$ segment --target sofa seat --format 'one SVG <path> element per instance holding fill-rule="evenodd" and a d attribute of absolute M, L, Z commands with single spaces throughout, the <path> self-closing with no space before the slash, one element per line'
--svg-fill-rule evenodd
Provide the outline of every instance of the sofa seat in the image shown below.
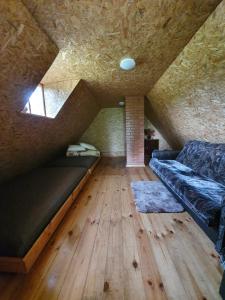
<path fill-rule="evenodd" d="M 211 179 L 204 176 L 199 175 L 194 171 L 190 168 L 182 164 L 175 160 L 160 160 L 153 158 L 150 163 L 151 168 L 156 172 L 159 176 L 179 197 L 190 208 L 195 211 L 202 220 L 210 226 L 216 226 L 219 222 L 220 213 L 223 202 L 225 198 L 225 186 Z"/>
<path fill-rule="evenodd" d="M 92 167 L 92 165 L 96 162 L 99 157 L 91 156 L 81 156 L 69 157 L 63 156 L 51 161 L 48 165 L 48 167 L 83 167 L 88 169 Z"/>
<path fill-rule="evenodd" d="M 60 168 L 42 168 L 36 169 L 26 174 L 20 176 L 11 181 L 0 186 L 0 218 L 1 222 L 0 231 L 0 256 L 19 257 L 23 257 L 27 252 L 69 196 L 87 172 L 86 168 L 77 167 L 77 168 L 62 167 Z"/>

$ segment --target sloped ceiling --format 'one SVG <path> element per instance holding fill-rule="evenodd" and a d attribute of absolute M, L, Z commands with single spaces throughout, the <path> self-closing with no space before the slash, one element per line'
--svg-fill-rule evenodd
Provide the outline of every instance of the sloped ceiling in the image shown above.
<path fill-rule="evenodd" d="M 80 81 L 71 94 L 61 110 L 55 119 L 44 118 L 42 117 L 14 112 L 9 112 L 1 111 L 0 118 L 1 142 L 0 153 L 0 181 L 7 179 L 41 164 L 61 151 L 65 151 L 65 147 L 69 144 L 78 141 L 82 134 L 93 120 L 97 114 L 100 108 L 95 99 L 83 81 Z"/>
<path fill-rule="evenodd" d="M 21 1 L 9 0 L 5 1 L 0 1 L 0 64 L 1 68 L 0 73 L 0 94 L 1 108 L 21 111 L 24 107 L 29 98 L 30 95 L 42 78 L 55 58 L 58 52 L 58 48 L 54 43 L 40 28 Z"/>
<path fill-rule="evenodd" d="M 150 90 L 171 63 L 218 4 L 221 0 L 171 0 L 167 1 L 161 0 L 116 0 L 112 1 L 88 0 L 83 1 L 73 0 L 23 0 L 32 14 L 41 26 L 55 42 L 60 49 L 60 53 L 47 76 L 44 78 L 45 82 L 52 81 L 53 77 L 57 81 L 68 79 L 84 79 L 104 107 L 117 105 L 120 97 L 139 94 L 144 95 Z M 121 58 L 127 55 L 134 57 L 137 62 L 137 68 L 130 72 L 125 72 L 119 69 L 118 65 Z"/>
<path fill-rule="evenodd" d="M 1 67 L 0 80 L 0 181 L 4 180 L 33 167 L 39 165 L 51 156 L 63 149 L 68 143 L 77 141 L 84 131 L 92 121 L 99 110 L 99 106 L 92 94 L 89 90 L 84 82 L 80 81 L 55 119 L 51 119 L 20 113 L 29 97 L 51 64 L 58 52 L 58 48 L 54 43 L 40 28 L 21 1 L 17 0 L 8 0 L 6 1 L 0 1 L 0 19 L 2 23 L 0 27 L 0 34 L 1 38 L 0 45 L 0 63 Z"/>
<path fill-rule="evenodd" d="M 171 148 L 177 148 L 176 142 L 173 139 L 167 127 L 164 127 L 161 121 L 161 114 L 157 115 L 152 106 L 150 101 L 149 101 L 147 97 L 145 97 L 145 102 L 144 106 L 145 112 L 145 116 L 155 128 L 157 128 L 158 131 L 166 141 Z"/>
<path fill-rule="evenodd" d="M 164 135 L 174 147 L 181 147 L 187 140 L 194 139 L 202 139 L 213 142 L 225 142 L 225 41 L 225 1 L 222 1 L 200 29 L 155 85 L 148 95 L 149 101 L 148 108 Z"/>

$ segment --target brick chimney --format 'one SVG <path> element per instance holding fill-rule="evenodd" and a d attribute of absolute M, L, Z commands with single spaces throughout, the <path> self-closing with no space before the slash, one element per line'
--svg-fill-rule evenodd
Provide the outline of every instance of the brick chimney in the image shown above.
<path fill-rule="evenodd" d="M 144 96 L 134 96 L 130 97 L 125 97 L 126 105 L 125 109 L 126 131 L 126 158 L 127 162 L 126 167 L 144 167 Z"/>

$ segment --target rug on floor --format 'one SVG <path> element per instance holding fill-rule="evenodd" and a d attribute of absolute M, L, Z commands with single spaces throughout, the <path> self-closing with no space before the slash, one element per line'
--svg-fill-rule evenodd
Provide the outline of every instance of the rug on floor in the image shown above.
<path fill-rule="evenodd" d="M 136 207 L 139 212 L 148 213 L 168 213 L 183 212 L 184 210 L 183 206 L 178 202 L 167 188 L 159 181 L 134 181 L 130 183 L 134 195 Z"/>

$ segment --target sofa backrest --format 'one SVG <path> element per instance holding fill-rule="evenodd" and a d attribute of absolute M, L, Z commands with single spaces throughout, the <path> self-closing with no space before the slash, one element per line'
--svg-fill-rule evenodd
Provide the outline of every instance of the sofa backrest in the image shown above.
<path fill-rule="evenodd" d="M 193 169 L 197 173 L 203 176 L 209 177 L 210 178 L 225 185 L 225 144 L 214 144 L 206 142 L 198 141 L 191 141 L 186 143 L 184 147 L 177 157 L 176 160 L 185 165 Z"/>

